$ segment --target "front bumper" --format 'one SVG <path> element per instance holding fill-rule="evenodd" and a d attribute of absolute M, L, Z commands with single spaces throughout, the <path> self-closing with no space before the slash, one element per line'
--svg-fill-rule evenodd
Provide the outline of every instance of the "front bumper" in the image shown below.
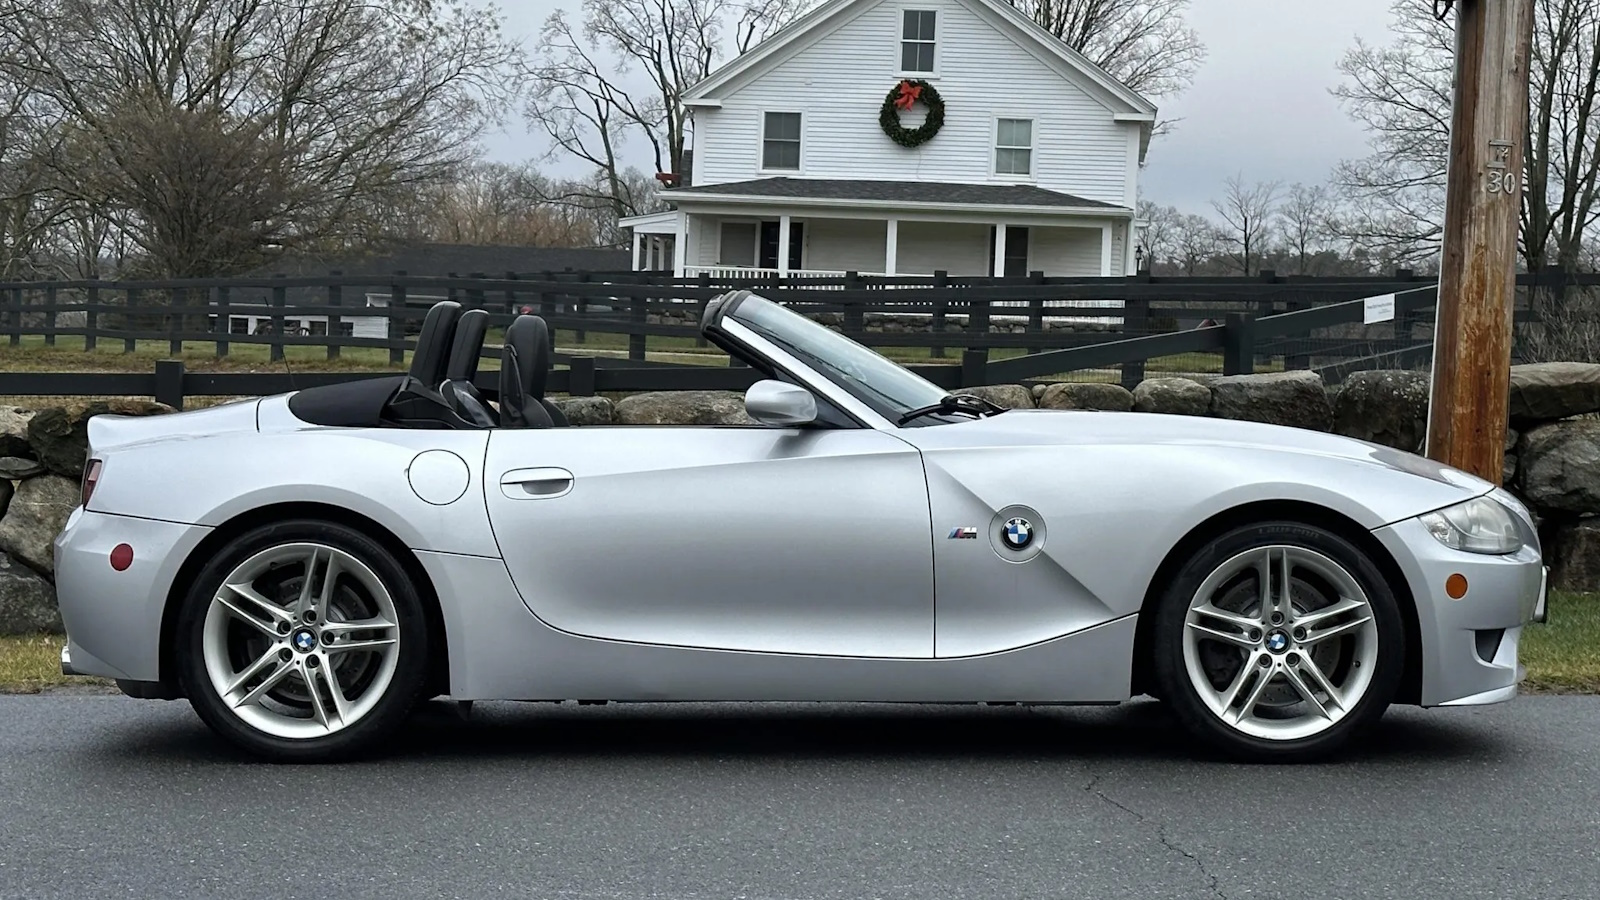
<path fill-rule="evenodd" d="M 1518 645 L 1524 625 L 1545 620 L 1548 573 L 1538 552 L 1529 546 L 1503 557 L 1452 550 L 1433 538 L 1418 519 L 1410 519 L 1375 530 L 1374 535 L 1384 544 L 1401 568 L 1416 604 L 1422 662 L 1421 706 L 1474 705 L 1510 700 L 1525 673 L 1518 661 Z M 1445 590 L 1446 580 L 1457 573 L 1467 580 L 1468 590 L 1460 599 L 1452 599 Z"/>
<path fill-rule="evenodd" d="M 65 674 L 98 676 L 122 681 L 159 682 L 162 619 L 171 587 L 181 565 L 210 530 L 206 527 L 86 511 L 76 508 L 54 542 L 56 593 L 68 640 L 60 660 Z M 110 563 L 111 550 L 124 542 L 133 548 L 133 561 L 125 570 L 117 571 Z"/>

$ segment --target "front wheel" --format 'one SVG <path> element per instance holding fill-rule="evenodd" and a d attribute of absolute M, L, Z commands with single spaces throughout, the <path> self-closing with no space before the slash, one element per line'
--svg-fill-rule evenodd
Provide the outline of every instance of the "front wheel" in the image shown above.
<path fill-rule="evenodd" d="M 359 531 L 334 523 L 306 519 L 261 526 L 230 541 L 199 574 L 186 597 L 177 630 L 179 673 L 196 713 L 215 731 L 250 752 L 285 761 L 316 761 L 347 757 L 368 749 L 397 726 L 414 705 L 425 684 L 428 648 L 423 604 L 401 565 L 386 549 Z"/>
<path fill-rule="evenodd" d="M 1393 592 L 1372 561 L 1349 541 L 1325 529 L 1290 521 L 1243 526 L 1206 543 L 1180 570 L 1155 609 L 1153 643 L 1155 676 L 1162 694 L 1181 722 L 1201 739 L 1231 755 L 1261 761 L 1302 761 L 1325 756 L 1374 723 L 1393 700 L 1404 664 L 1404 627 Z"/>

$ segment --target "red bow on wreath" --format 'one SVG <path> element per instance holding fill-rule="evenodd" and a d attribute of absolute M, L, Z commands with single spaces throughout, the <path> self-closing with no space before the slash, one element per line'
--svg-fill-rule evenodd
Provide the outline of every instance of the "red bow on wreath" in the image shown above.
<path fill-rule="evenodd" d="M 923 88 L 908 81 L 902 81 L 898 86 L 899 93 L 893 104 L 902 111 L 909 110 L 920 98 Z"/>

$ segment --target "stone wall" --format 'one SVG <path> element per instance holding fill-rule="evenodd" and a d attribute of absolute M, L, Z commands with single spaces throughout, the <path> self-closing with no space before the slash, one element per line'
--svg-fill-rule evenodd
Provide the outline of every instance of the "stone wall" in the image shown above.
<path fill-rule="evenodd" d="M 1178 414 L 1261 421 L 1341 434 L 1410 451 L 1420 451 L 1426 434 L 1428 387 L 1426 374 L 1398 371 L 1357 373 L 1339 387 L 1327 387 L 1314 372 L 1149 379 L 1130 391 L 1113 384 L 998 385 L 966 390 L 1009 408 L 1083 409 Z M 1600 364 L 1551 363 L 1513 367 L 1510 416 L 1505 429 L 1506 485 L 1529 503 L 1538 517 L 1556 588 L 1600 591 L 1600 415 Z M 32 411 L 0 407 L 0 635 L 60 630 L 52 586 L 53 541 L 79 497 L 88 418 L 100 413 L 146 415 L 170 412 L 170 408 L 140 400 L 115 400 Z M 749 425 L 740 393 L 709 391 L 637 393 L 615 402 L 600 396 L 556 400 L 573 426 L 649 424 Z"/>

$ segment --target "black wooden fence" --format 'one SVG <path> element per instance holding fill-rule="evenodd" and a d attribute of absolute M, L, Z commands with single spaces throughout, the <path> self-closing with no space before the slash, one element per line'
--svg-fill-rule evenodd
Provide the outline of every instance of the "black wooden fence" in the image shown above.
<path fill-rule="evenodd" d="M 33 346 L 80 346 L 86 351 L 161 349 L 176 358 L 207 344 L 217 358 L 235 355 L 242 344 L 287 367 L 282 373 L 188 372 L 181 358 L 156 362 L 152 373 L 0 372 L 0 395 L 141 395 L 178 405 L 188 396 L 256 396 L 383 373 L 295 371 L 286 361 L 287 347 L 322 347 L 330 361 L 359 349 L 375 364 L 400 369 L 422 315 L 440 298 L 491 312 L 491 328 L 504 327 L 519 312 L 537 312 L 556 330 L 561 347 L 549 390 L 576 395 L 647 390 L 743 389 L 756 375 L 712 356 L 677 365 L 646 356 L 664 348 L 690 360 L 703 346 L 697 322 L 706 302 L 730 288 L 749 287 L 888 353 L 899 352 L 912 369 L 946 388 L 1025 382 L 1085 372 L 1132 387 L 1160 360 L 1160 372 L 1202 371 L 1236 375 L 1264 368 L 1315 368 L 1333 381 L 1363 368 L 1425 365 L 1430 354 L 1435 285 L 1428 279 L 1403 271 L 1389 277 L 1318 279 L 1264 275 L 1259 278 L 1047 278 L 857 277 L 721 282 L 626 273 L 437 277 L 404 275 L 149 281 L 76 281 L 0 284 L 0 341 L 22 354 Z M 1363 324 L 1364 298 L 1395 293 L 1394 318 L 1378 325 Z M 492 391 L 494 372 L 480 378 Z"/>

